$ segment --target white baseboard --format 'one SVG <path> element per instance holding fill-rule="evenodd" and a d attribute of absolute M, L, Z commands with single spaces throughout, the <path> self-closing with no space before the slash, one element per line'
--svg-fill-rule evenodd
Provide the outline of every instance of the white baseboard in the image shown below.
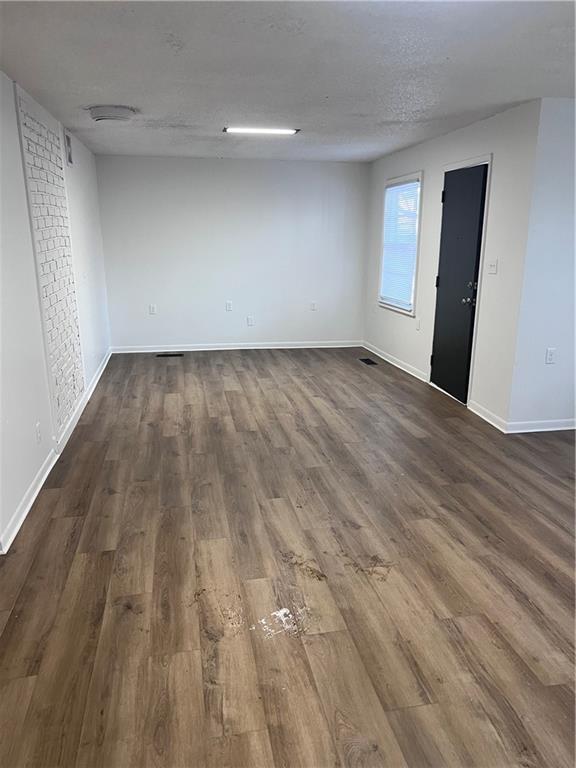
<path fill-rule="evenodd" d="M 576 419 L 560 419 L 558 420 L 546 420 L 528 421 L 522 422 L 518 421 L 514 422 L 508 422 L 506 432 L 511 433 L 523 433 L 532 432 L 555 431 L 572 430 L 576 429 Z"/>
<path fill-rule="evenodd" d="M 249 342 L 233 342 L 198 344 L 136 346 L 114 346 L 110 349 L 113 354 L 126 353 L 150 353 L 173 352 L 206 351 L 235 350 L 268 349 L 328 348 L 351 347 L 360 347 L 364 346 L 363 342 L 355 340 L 345 340 L 343 341 L 315 341 Z"/>
<path fill-rule="evenodd" d="M 423 371 L 385 352 L 367 341 L 363 341 L 362 346 L 387 362 L 417 378 L 422 381 L 428 383 L 428 375 Z"/>
<path fill-rule="evenodd" d="M 0 554 L 6 554 L 8 550 L 15 538 L 29 511 L 43 485 L 49 473 L 58 459 L 58 454 L 52 448 L 33 480 L 0 537 Z"/>
<path fill-rule="evenodd" d="M 496 415 L 474 401 L 468 402 L 468 408 L 486 421 L 497 428 L 502 432 L 508 434 L 514 434 L 534 432 L 573 430 L 576 428 L 576 419 L 522 421 L 507 421 Z"/>
<path fill-rule="evenodd" d="M 72 416 L 69 421 L 61 436 L 58 440 L 55 448 L 57 453 L 61 453 L 76 426 L 85 407 L 88 401 L 92 395 L 105 368 L 109 361 L 112 353 L 110 348 L 102 360 L 91 381 L 83 393 Z"/>
<path fill-rule="evenodd" d="M 53 447 L 26 491 L 21 501 L 18 505 L 8 524 L 0 536 L 0 554 L 6 554 L 24 521 L 51 470 L 57 461 L 62 450 L 66 444 L 97 384 L 110 358 L 111 354 L 110 349 L 104 357 L 87 388 L 84 392 L 72 417 L 57 444 Z"/>
<path fill-rule="evenodd" d="M 502 432 L 507 433 L 508 431 L 508 422 L 474 401 L 468 401 L 467 405 L 468 409 L 495 427 Z"/>

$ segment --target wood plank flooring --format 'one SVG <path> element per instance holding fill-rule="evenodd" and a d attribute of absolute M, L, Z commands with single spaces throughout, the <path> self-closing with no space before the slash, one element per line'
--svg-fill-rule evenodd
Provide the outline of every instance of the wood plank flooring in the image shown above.
<path fill-rule="evenodd" d="M 571 768 L 574 764 L 574 564 L 573 433 L 504 436 L 449 398 L 383 362 L 370 368 L 358 361 L 365 349 L 199 352 L 168 358 L 145 355 L 114 355 L 9 553 L 0 559 L 0 765 L 6 768 L 73 766 L 80 768 L 401 768 Z"/>

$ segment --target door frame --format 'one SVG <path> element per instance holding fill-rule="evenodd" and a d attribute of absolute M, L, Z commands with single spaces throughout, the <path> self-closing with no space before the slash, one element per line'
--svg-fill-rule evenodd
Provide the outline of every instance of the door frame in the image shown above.
<path fill-rule="evenodd" d="M 478 286 L 476 294 L 476 305 L 475 309 L 468 386 L 468 393 L 465 407 L 469 407 L 471 386 L 474 378 L 477 337 L 477 333 L 481 317 L 480 312 L 482 280 L 485 257 L 485 247 L 490 195 L 490 189 L 493 159 L 493 153 L 483 155 L 447 164 L 442 167 L 442 188 L 444 184 L 444 177 L 447 172 L 482 165 L 487 165 L 487 170 L 480 253 L 478 271 Z M 455 400 L 453 396 L 443 390 L 431 381 L 432 369 L 430 365 L 428 383 L 439 391 Z M 438 275 L 440 260 L 440 242 L 438 248 L 438 258 L 436 271 Z M 441 237 L 442 222 L 439 229 Z"/>

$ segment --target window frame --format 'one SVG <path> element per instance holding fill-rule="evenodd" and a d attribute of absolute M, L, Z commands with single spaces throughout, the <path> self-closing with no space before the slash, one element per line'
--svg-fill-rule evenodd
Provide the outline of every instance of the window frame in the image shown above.
<path fill-rule="evenodd" d="M 380 308 L 392 311 L 411 318 L 416 318 L 416 309 L 418 274 L 420 256 L 422 216 L 423 182 L 424 172 L 421 170 L 398 177 L 391 177 L 385 180 L 382 194 L 380 238 L 379 257 L 379 276 L 377 290 L 377 304 Z M 416 241 L 416 255 L 412 296 L 412 309 L 408 310 L 383 300 L 381 296 L 382 281 L 384 266 L 384 236 L 386 192 L 389 188 L 406 184 L 412 182 L 419 182 L 420 187 Z"/>

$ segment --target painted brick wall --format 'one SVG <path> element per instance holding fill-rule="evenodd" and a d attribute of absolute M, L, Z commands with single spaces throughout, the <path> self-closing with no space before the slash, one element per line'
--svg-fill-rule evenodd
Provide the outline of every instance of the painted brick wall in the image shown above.
<path fill-rule="evenodd" d="M 35 253 L 37 274 L 50 379 L 53 414 L 57 439 L 61 436 L 72 415 L 84 389 L 84 381 L 76 293 L 72 257 L 61 126 L 23 91 L 17 87 L 18 110 Z"/>

